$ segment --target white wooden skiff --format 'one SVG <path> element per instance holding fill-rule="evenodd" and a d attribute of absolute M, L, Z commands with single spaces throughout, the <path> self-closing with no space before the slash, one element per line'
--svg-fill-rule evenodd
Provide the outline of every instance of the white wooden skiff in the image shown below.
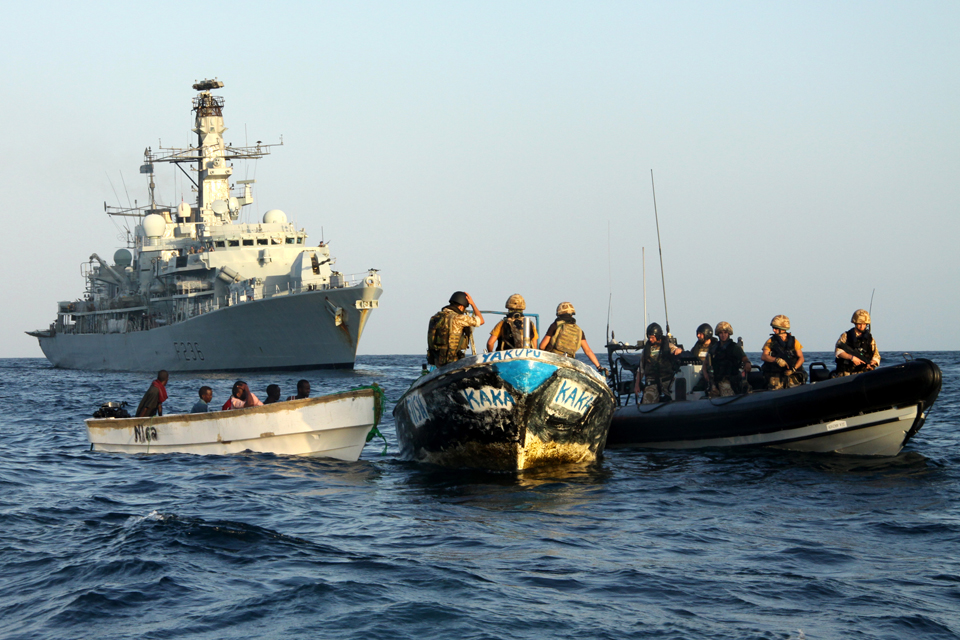
<path fill-rule="evenodd" d="M 237 410 L 157 416 L 151 418 L 85 419 L 92 450 L 128 453 L 188 453 L 206 455 L 223 455 L 248 451 L 292 455 L 329 457 L 349 461 L 358 460 L 368 434 L 375 424 L 376 396 L 374 390 L 367 388 L 313 398 L 283 402 Z"/>

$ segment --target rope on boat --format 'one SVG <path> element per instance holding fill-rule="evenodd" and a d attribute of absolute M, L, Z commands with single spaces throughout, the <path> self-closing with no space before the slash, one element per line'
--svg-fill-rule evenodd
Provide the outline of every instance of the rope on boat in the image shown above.
<path fill-rule="evenodd" d="M 386 455 L 388 448 L 388 442 L 384 435 L 379 431 L 378 426 L 387 402 L 387 397 L 382 387 L 375 383 L 371 385 L 361 386 L 350 389 L 353 390 L 371 389 L 374 393 L 374 407 L 375 411 L 374 424 L 367 436 L 365 442 L 369 442 L 376 437 L 380 437 L 385 444 L 380 456 Z"/>

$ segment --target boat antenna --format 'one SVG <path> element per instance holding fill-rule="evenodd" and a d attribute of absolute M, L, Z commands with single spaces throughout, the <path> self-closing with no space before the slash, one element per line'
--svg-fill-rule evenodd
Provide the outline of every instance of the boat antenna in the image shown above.
<path fill-rule="evenodd" d="M 662 254 L 662 247 L 660 237 L 659 226 L 656 202 L 653 170 L 651 168 L 651 182 L 653 197 L 653 201 L 655 212 L 655 217 L 657 233 L 658 245 L 660 260 L 662 285 L 664 301 L 665 314 L 666 334 L 670 336 L 670 329 L 668 312 L 667 307 L 667 301 L 665 287 L 665 281 Z"/>
<path fill-rule="evenodd" d="M 608 345 L 610 342 L 610 323 L 612 308 L 612 268 L 611 245 L 611 238 L 610 222 L 608 218 L 608 285 L 609 289 L 608 306 L 608 312 L 606 330 L 606 341 Z"/>
<path fill-rule="evenodd" d="M 646 287 L 645 264 L 645 247 L 642 247 L 642 269 L 643 291 L 643 325 L 642 330 L 645 331 L 648 321 Z"/>
<path fill-rule="evenodd" d="M 870 304 L 869 305 L 868 314 L 872 320 L 872 305 L 874 297 L 875 292 L 875 288 L 874 288 L 871 294 Z M 871 323 L 869 324 L 868 325 L 868 332 L 869 330 L 872 334 L 872 323 Z"/>

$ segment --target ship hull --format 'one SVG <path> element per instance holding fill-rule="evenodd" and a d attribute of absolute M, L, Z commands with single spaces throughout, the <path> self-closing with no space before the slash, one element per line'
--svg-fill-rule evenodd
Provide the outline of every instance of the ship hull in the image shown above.
<path fill-rule="evenodd" d="M 338 289 L 321 290 L 268 298 L 230 306 L 171 325 L 145 331 L 105 334 L 81 334 L 57 333 L 49 337 L 37 336 L 43 353 L 53 365 L 61 368 L 95 370 L 155 371 L 162 369 L 180 372 L 277 370 L 327 368 L 353 369 L 357 346 L 370 310 L 356 308 L 358 301 L 376 301 L 383 291 L 378 287 L 361 286 Z M 339 327 L 334 315 L 337 308 L 343 309 Z"/>

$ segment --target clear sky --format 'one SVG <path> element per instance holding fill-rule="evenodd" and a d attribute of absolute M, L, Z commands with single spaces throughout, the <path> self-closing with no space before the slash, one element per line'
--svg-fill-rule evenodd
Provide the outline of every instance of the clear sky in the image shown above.
<path fill-rule="evenodd" d="M 82 295 L 81 265 L 94 251 L 107 258 L 124 243 L 102 204 L 148 196 L 138 169 L 145 146 L 192 144 L 191 83 L 214 75 L 225 82 L 227 142 L 285 141 L 272 155 L 235 173 L 257 177 L 250 220 L 277 207 L 319 241 L 322 229 L 344 273 L 380 268 L 385 292 L 361 342 L 360 353 L 418 353 L 424 350 L 427 320 L 456 289 L 467 290 L 484 309 L 502 309 L 508 295 L 519 291 L 546 322 L 562 299 L 571 301 L 595 351 L 602 348 L 611 291 L 615 337 L 634 342 L 644 333 L 641 248 L 645 246 L 649 319 L 665 320 L 649 174 L 655 172 L 671 330 L 689 347 L 698 324 L 728 320 L 753 352 L 760 349 L 773 314 L 786 313 L 806 350 L 829 350 L 855 309 L 873 302 L 874 333 L 882 350 L 960 349 L 960 179 L 960 2 L 423 2 L 9 3 L 4 7 L 0 115 L 4 236 L 0 357 L 42 356 L 36 340 L 23 334 L 53 321 L 57 302 Z M 167 202 L 190 196 L 170 171 L 158 176 L 158 194 Z"/>

